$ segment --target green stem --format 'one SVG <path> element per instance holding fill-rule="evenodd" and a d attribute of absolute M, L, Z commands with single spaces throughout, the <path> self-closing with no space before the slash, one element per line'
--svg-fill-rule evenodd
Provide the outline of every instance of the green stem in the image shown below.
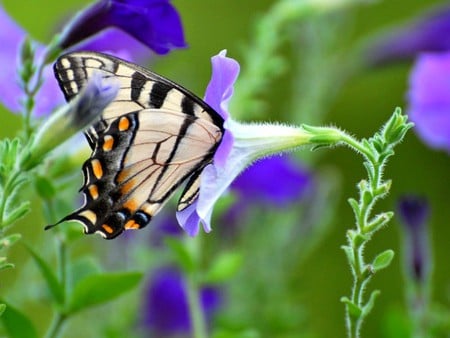
<path fill-rule="evenodd" d="M 59 337 L 62 328 L 67 318 L 67 317 L 60 313 L 57 313 L 54 317 L 51 325 L 50 328 L 45 337 L 48 338 L 55 338 Z"/>
<path fill-rule="evenodd" d="M 195 274 L 190 274 L 187 278 L 186 283 L 188 303 L 190 312 L 192 327 L 192 336 L 195 338 L 207 338 L 207 331 L 206 324 L 203 312 L 201 305 L 200 297 L 200 293 L 198 279 Z"/>
<path fill-rule="evenodd" d="M 58 236 L 57 240 L 58 268 L 60 283 L 62 285 L 64 300 L 63 300 L 65 304 L 65 297 L 67 285 L 66 271 L 67 267 L 67 249 L 66 245 L 65 240 L 61 238 Z"/>
<path fill-rule="evenodd" d="M 194 237 L 196 238 L 187 237 L 184 243 L 190 254 L 193 264 L 192 268 L 184 270 L 186 278 L 186 287 L 187 299 L 190 316 L 192 327 L 192 338 L 207 338 L 207 327 L 201 303 L 200 292 L 201 285 L 199 277 L 200 273 L 201 248 L 201 236 Z"/>
<path fill-rule="evenodd" d="M 4 224 L 5 220 L 5 211 L 8 200 L 13 192 L 16 186 L 17 179 L 18 179 L 21 173 L 21 171 L 17 169 L 13 169 L 13 170 L 10 174 L 6 180 L 2 194 L 0 200 L 0 229 L 1 229 L 10 224 Z"/>

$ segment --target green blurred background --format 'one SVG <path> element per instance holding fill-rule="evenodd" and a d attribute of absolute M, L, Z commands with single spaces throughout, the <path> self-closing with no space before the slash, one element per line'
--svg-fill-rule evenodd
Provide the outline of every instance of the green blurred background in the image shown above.
<path fill-rule="evenodd" d="M 352 211 L 346 201 L 348 197 L 356 197 L 356 183 L 365 175 L 360 158 L 348 149 L 338 148 L 331 150 L 321 150 L 314 166 L 334 167 L 339 173 L 342 189 L 338 197 L 338 217 L 332 221 L 331 229 L 306 263 L 298 267 L 302 282 L 297 286 L 310 317 L 309 327 L 321 337 L 345 337 L 344 307 L 339 300 L 341 296 L 349 294 L 351 278 L 347 262 L 340 247 L 345 241 L 345 232 L 353 223 Z M 182 84 L 201 96 L 210 76 L 209 58 L 224 48 L 228 50 L 228 55 L 241 61 L 244 49 L 248 47 L 255 21 L 275 2 L 269 0 L 251 1 L 236 1 L 174 0 L 174 4 L 181 14 L 189 49 L 176 51 L 154 61 L 152 69 Z M 379 210 L 393 210 L 397 199 L 402 194 L 417 193 L 429 198 L 431 206 L 431 237 L 434 262 L 433 279 L 433 299 L 449 307 L 450 303 L 450 181 L 449 177 L 450 155 L 441 151 L 431 150 L 411 131 L 390 162 L 385 175 L 393 180 L 392 192 L 379 206 Z M 383 124 L 398 105 L 404 109 L 410 63 L 377 69 L 360 71 L 338 85 L 337 92 L 330 92 L 330 102 L 324 106 L 323 123 L 339 126 L 358 137 L 369 137 Z M 400 0 L 396 1 L 382 1 L 339 13 L 340 26 L 345 28 L 335 46 L 344 51 L 362 39 L 409 20 L 434 4 L 447 3 L 443 1 Z M 55 28 L 88 1 L 33 1 L 29 0 L 17 1 L 3 1 L 5 9 L 36 39 L 47 43 Z M 369 289 L 380 289 L 382 294 L 363 328 L 364 337 L 383 337 L 386 317 L 388 313 L 404 306 L 403 281 L 399 254 L 393 264 L 371 281 Z M 290 117 L 295 113 L 286 103 L 292 94 L 291 84 L 299 74 L 288 69 L 273 82 L 274 88 L 266 91 L 264 97 L 270 119 L 291 122 Z M 395 220 L 376 236 L 367 249 L 367 257 L 384 249 L 392 248 L 399 253 L 399 223 Z M 20 120 L 1 109 L 0 137 L 13 136 Z M 297 43 L 285 44 L 281 51 L 285 55 L 288 66 L 295 63 L 294 57 L 301 57 L 304 47 L 300 38 Z M 29 216 L 16 228 L 30 237 L 43 226 L 36 221 L 39 211 Z M 117 243 L 88 238 L 105 250 L 116 250 Z M 15 248 L 10 260 L 19 265 L 24 258 L 20 248 Z M 10 283 L 15 283 L 17 269 L 3 274 Z M 32 223 L 33 229 L 24 229 Z"/>

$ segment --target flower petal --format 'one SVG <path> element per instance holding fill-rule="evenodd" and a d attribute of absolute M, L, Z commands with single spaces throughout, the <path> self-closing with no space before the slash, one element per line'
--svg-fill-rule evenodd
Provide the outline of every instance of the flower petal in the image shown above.
<path fill-rule="evenodd" d="M 21 44 L 24 40 L 26 36 L 25 31 L 15 22 L 8 15 L 0 3 L 0 39 L 2 46 L 0 50 L 0 63 L 1 67 L 0 72 L 0 101 L 5 107 L 14 112 L 19 112 L 21 108 L 19 100 L 21 96 L 22 92 L 18 84 L 17 73 L 17 62 L 18 52 Z"/>
<path fill-rule="evenodd" d="M 408 95 L 409 105 L 408 114 L 417 127 L 415 129 L 424 142 L 434 148 L 444 149 L 450 152 L 450 97 L 448 94 L 450 91 L 450 53 L 438 53 L 434 54 L 423 54 L 417 60 L 410 76 L 410 87 Z"/>
<path fill-rule="evenodd" d="M 400 28 L 391 32 L 372 45 L 366 53 L 367 58 L 372 65 L 380 65 L 398 61 L 413 59 L 421 53 L 426 52 L 442 52 L 450 50 L 450 38 L 448 32 L 450 29 L 450 6 L 438 6 L 435 10 L 424 15 L 405 27 Z"/>
<path fill-rule="evenodd" d="M 109 27 L 113 26 L 119 28 L 133 37 L 157 53 L 164 54 L 175 48 L 182 48 L 186 46 L 181 20 L 174 6 L 172 6 L 168 0 L 152 0 L 148 1 L 124 0 L 101 0 L 86 9 L 76 16 L 63 32 L 60 44 L 61 48 L 66 49 L 75 45 Z"/>
<path fill-rule="evenodd" d="M 309 172 L 301 166 L 299 162 L 287 155 L 273 156 L 258 161 L 243 172 L 233 183 L 231 187 L 241 198 L 246 200 L 260 203 L 264 203 L 281 207 L 297 201 L 305 195 L 311 186 L 312 178 Z"/>
<path fill-rule="evenodd" d="M 211 79 L 207 87 L 204 100 L 226 120 L 228 117 L 228 104 L 233 94 L 234 88 L 234 84 L 239 74 L 240 67 L 237 61 L 231 58 L 226 57 L 226 50 L 222 50 L 219 54 L 211 58 L 212 66 L 212 74 Z"/>
<path fill-rule="evenodd" d="M 181 211 L 177 211 L 176 216 L 177 220 L 181 227 L 185 230 L 188 235 L 192 236 L 196 236 L 199 231 L 199 225 L 201 220 L 197 212 L 197 205 L 198 201 L 194 201 L 190 206 Z"/>

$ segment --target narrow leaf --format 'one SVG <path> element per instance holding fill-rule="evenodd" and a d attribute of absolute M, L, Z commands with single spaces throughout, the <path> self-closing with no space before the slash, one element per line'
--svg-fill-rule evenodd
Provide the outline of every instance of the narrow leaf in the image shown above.
<path fill-rule="evenodd" d="M 56 276 L 51 268 L 32 248 L 27 245 L 24 245 L 37 265 L 38 268 L 41 273 L 54 300 L 61 306 L 64 302 L 64 291 L 62 286 L 59 282 Z"/>
<path fill-rule="evenodd" d="M 175 238 L 167 237 L 164 241 L 165 243 L 171 250 L 174 255 L 177 262 L 185 272 L 192 272 L 195 268 L 195 260 L 193 256 L 186 246 L 185 246 L 183 242 Z"/>
<path fill-rule="evenodd" d="M 25 201 L 18 206 L 12 210 L 8 210 L 4 221 L 5 224 L 11 224 L 23 217 L 30 212 L 31 208 L 31 204 L 29 201 Z"/>
<path fill-rule="evenodd" d="M 3 263 L 5 264 L 0 264 L 0 270 L 6 270 L 4 269 L 14 268 L 15 266 L 14 264 L 10 263 Z"/>
<path fill-rule="evenodd" d="M 88 276 L 77 284 L 70 296 L 68 312 L 72 313 L 110 301 L 131 290 L 139 283 L 143 275 L 139 272 L 129 272 L 125 273 L 106 273 Z"/>
<path fill-rule="evenodd" d="M 19 311 L 8 304 L 1 304 L 4 306 L 4 310 L 3 314 L 0 318 L 2 320 L 4 328 L 9 338 L 21 338 L 25 337 L 30 338 L 38 338 L 38 335 L 36 329 L 30 319 L 24 314 Z"/>
<path fill-rule="evenodd" d="M 6 304 L 0 304 L 0 316 L 2 316 L 2 315 L 6 309 Z"/>
<path fill-rule="evenodd" d="M 238 270 L 242 264 L 243 259 L 241 253 L 231 252 L 225 252 L 218 256 L 214 261 L 211 267 L 207 272 L 204 278 L 204 283 L 217 283 L 225 281 L 233 276 Z"/>
<path fill-rule="evenodd" d="M 366 317 L 371 311 L 372 310 L 375 303 L 376 298 L 380 295 L 380 291 L 378 290 L 373 290 L 368 301 L 364 306 L 362 310 L 363 311 L 362 313 L 363 317 Z"/>
<path fill-rule="evenodd" d="M 394 256 L 394 251 L 392 250 L 387 250 L 383 252 L 376 256 L 372 264 L 372 268 L 373 272 L 376 272 L 385 268 L 389 266 Z"/>
<path fill-rule="evenodd" d="M 346 297 L 342 297 L 341 300 L 341 302 L 345 303 L 347 307 L 348 312 L 350 315 L 351 316 L 355 318 L 359 318 L 360 317 L 362 313 L 362 309 L 357 305 L 351 301 L 351 300 Z"/>
<path fill-rule="evenodd" d="M 17 234 L 12 234 L 5 237 L 0 240 L 0 250 L 2 250 L 10 247 L 14 244 L 21 238 L 21 234 L 15 233 Z"/>

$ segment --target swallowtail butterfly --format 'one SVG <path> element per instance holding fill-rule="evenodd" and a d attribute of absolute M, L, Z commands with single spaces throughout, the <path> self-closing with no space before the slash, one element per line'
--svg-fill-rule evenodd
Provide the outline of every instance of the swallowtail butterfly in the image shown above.
<path fill-rule="evenodd" d="M 224 133 L 222 117 L 206 103 L 188 90 L 177 84 L 144 68 L 112 56 L 93 52 L 74 52 L 59 57 L 54 66 L 54 73 L 68 102 L 75 97 L 85 85 L 94 72 L 99 72 L 104 77 L 114 77 L 120 84 L 118 95 L 102 114 L 101 119 L 84 133 L 93 152 L 83 166 L 84 183 L 80 191 L 84 194 L 85 201 L 83 206 L 57 223 L 69 220 L 75 220 L 83 224 L 85 233 L 100 233 L 105 239 L 112 239 L 128 229 L 138 229 L 146 226 L 169 198 L 182 183 L 187 182 L 176 208 L 180 211 L 188 207 L 198 197 L 200 172 L 210 163 Z"/>

